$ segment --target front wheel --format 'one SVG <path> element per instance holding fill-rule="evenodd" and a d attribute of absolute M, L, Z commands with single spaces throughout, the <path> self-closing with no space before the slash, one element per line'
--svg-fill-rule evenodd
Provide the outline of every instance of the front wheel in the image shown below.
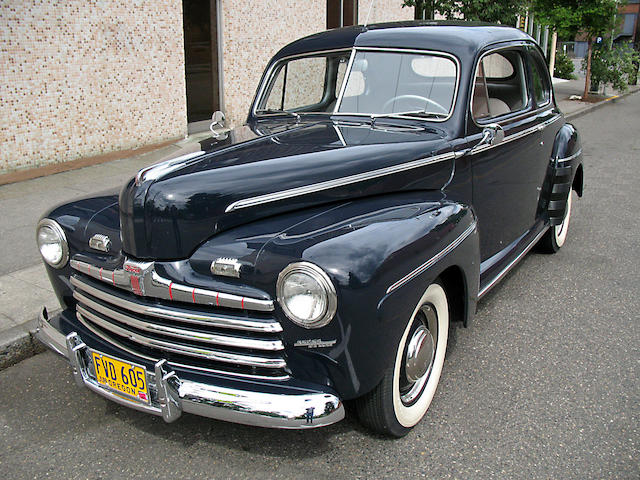
<path fill-rule="evenodd" d="M 371 392 L 358 400 L 356 404 L 361 422 L 379 433 L 400 437 L 406 435 L 422 418 L 430 405 L 438 385 L 444 362 L 449 330 L 449 313 L 446 292 L 439 283 L 433 283 L 427 289 L 421 298 L 407 324 L 397 347 L 393 365 L 387 369 L 380 384 Z"/>

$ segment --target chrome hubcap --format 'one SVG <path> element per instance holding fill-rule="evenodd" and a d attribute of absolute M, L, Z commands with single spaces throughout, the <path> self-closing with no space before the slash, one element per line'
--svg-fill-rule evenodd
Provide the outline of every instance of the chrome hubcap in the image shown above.
<path fill-rule="evenodd" d="M 406 373 L 407 379 L 411 382 L 415 382 L 425 375 L 430 365 L 435 351 L 433 338 L 430 333 L 424 325 L 420 325 L 415 331 L 409 343 L 407 352 L 406 363 Z"/>
<path fill-rule="evenodd" d="M 403 369 L 403 376 L 400 387 L 401 400 L 406 405 L 410 405 L 418 399 L 426 384 L 433 365 L 437 344 L 437 313 L 431 305 L 427 304 L 421 307 L 414 320 L 405 351 Z"/>

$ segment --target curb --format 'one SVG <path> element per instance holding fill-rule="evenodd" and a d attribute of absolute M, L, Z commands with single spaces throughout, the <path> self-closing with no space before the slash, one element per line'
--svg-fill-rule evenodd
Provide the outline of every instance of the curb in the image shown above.
<path fill-rule="evenodd" d="M 37 327 L 37 318 L 26 323 L 7 330 L 0 333 L 0 370 L 3 370 L 41 352 L 46 350 L 45 346 L 35 338 L 35 334 Z"/>
<path fill-rule="evenodd" d="M 0 173 L 0 185 L 15 183 L 33 179 L 58 173 L 61 173 L 86 167 L 139 155 L 157 150 L 175 144 L 183 138 L 181 137 L 176 137 L 169 140 L 149 145 L 146 145 L 132 149 L 120 150 L 88 157 L 83 157 L 65 162 L 59 163 L 54 163 L 33 168 L 26 168 L 4 173 Z"/>
<path fill-rule="evenodd" d="M 618 95 L 608 98 L 600 102 L 596 103 L 577 111 L 565 115 L 565 120 L 573 120 L 580 117 L 590 113 L 603 107 L 610 103 L 614 103 L 617 101 L 634 94 L 640 92 L 640 88 L 635 90 L 631 91 Z"/>

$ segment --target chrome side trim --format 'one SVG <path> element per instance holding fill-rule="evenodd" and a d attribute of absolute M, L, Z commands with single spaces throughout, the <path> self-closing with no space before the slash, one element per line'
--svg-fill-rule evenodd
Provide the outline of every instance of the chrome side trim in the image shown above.
<path fill-rule="evenodd" d="M 389 175 L 404 171 L 422 167 L 455 158 L 455 152 L 446 153 L 409 162 L 349 176 L 341 178 L 318 183 L 249 198 L 239 200 L 228 205 L 225 210 L 226 213 L 254 206 L 304 195 L 373 179 L 383 176 Z"/>
<path fill-rule="evenodd" d="M 269 312 L 274 310 L 273 301 L 240 296 L 176 283 L 159 275 L 155 270 L 154 262 L 134 262 L 126 258 L 123 269 L 108 270 L 96 267 L 86 262 L 71 259 L 70 265 L 74 269 L 93 278 L 144 297 L 150 297 L 173 301 L 177 301 L 194 304 L 225 307 L 246 310 Z"/>
<path fill-rule="evenodd" d="M 154 317 L 214 327 L 253 331 L 257 332 L 272 333 L 282 332 L 282 328 L 278 321 L 257 321 L 246 318 L 229 316 L 221 316 L 207 313 L 195 312 L 169 307 L 151 306 L 132 302 L 124 298 L 113 295 L 92 286 L 73 275 L 70 280 L 72 285 L 99 299 L 119 306 L 133 312 Z"/>
<path fill-rule="evenodd" d="M 190 153 L 163 161 L 139 170 L 135 177 L 135 184 L 137 187 L 141 183 L 148 180 L 154 181 L 169 173 L 170 173 L 186 165 L 188 160 L 206 153 L 202 150 Z"/>
<path fill-rule="evenodd" d="M 180 379 L 167 360 L 156 361 L 152 371 L 147 371 L 147 380 L 151 400 L 149 404 L 133 402 L 118 395 L 100 385 L 92 375 L 85 359 L 89 348 L 75 331 L 66 337 L 49 325 L 49 328 L 57 333 L 56 344 L 62 344 L 63 350 L 60 354 L 69 360 L 77 384 L 121 405 L 161 417 L 167 422 L 174 422 L 185 412 L 225 421 L 263 427 L 289 429 L 304 429 L 322 427 L 342 420 L 345 415 L 344 405 L 338 397 L 328 392 L 309 390 L 287 390 L 287 393 L 270 393 L 219 386 Z M 48 320 L 40 314 L 40 324 L 48 326 Z"/>
<path fill-rule="evenodd" d="M 479 291 L 478 295 L 478 299 L 482 298 L 485 294 L 499 282 L 511 269 L 514 266 L 532 249 L 543 235 L 545 234 L 549 227 L 548 225 L 540 232 L 536 236 L 519 255 L 515 258 L 493 279 L 484 287 Z"/>
<path fill-rule="evenodd" d="M 428 260 L 393 284 L 387 289 L 386 294 L 388 294 L 405 284 L 425 271 L 447 255 L 463 242 L 466 238 L 474 232 L 478 223 L 474 220 L 455 240 L 437 254 Z"/>
<path fill-rule="evenodd" d="M 140 320 L 134 317 L 124 314 L 93 300 L 76 290 L 73 294 L 74 298 L 84 305 L 78 305 L 77 309 L 81 309 L 86 306 L 98 313 L 103 315 L 109 318 L 134 328 L 161 335 L 165 335 L 176 338 L 189 341 L 199 341 L 215 345 L 271 351 L 283 350 L 284 346 L 280 340 L 264 340 L 247 337 L 231 336 L 192 330 L 150 322 Z"/>
<path fill-rule="evenodd" d="M 559 163 L 563 162 L 567 162 L 571 161 L 576 158 L 582 154 L 582 150 L 581 147 L 578 151 L 568 157 L 560 158 L 556 158 L 557 162 Z"/>
<path fill-rule="evenodd" d="M 556 121 L 562 118 L 562 115 L 556 115 L 549 119 L 544 122 L 516 133 L 506 136 L 503 141 L 498 144 L 494 145 L 484 145 L 477 148 L 470 152 L 469 155 L 474 155 L 485 151 L 490 149 L 499 147 L 505 144 L 522 138 L 542 130 Z"/>
<path fill-rule="evenodd" d="M 170 342 L 148 337 L 118 326 L 104 320 L 100 317 L 90 312 L 78 304 L 77 309 L 77 318 L 86 327 L 89 321 L 106 330 L 145 346 L 165 351 L 194 357 L 209 360 L 226 363 L 265 368 L 285 368 L 286 362 L 281 358 L 271 358 L 220 351 Z"/>

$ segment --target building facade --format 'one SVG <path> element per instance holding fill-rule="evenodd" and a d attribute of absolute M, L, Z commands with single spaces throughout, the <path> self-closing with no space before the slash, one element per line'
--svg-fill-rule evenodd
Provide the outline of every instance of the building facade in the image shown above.
<path fill-rule="evenodd" d="M 0 113 L 3 123 L 0 133 L 0 174 L 136 148 L 178 138 L 204 126 L 214 110 L 224 110 L 230 127 L 243 123 L 262 72 L 270 57 L 284 45 L 300 37 L 337 26 L 364 23 L 370 8 L 370 0 L 247 0 L 243 2 L 228 0 L 0 0 Z M 413 19 L 413 9 L 402 8 L 402 0 L 375 0 L 369 16 L 369 23 Z"/>

